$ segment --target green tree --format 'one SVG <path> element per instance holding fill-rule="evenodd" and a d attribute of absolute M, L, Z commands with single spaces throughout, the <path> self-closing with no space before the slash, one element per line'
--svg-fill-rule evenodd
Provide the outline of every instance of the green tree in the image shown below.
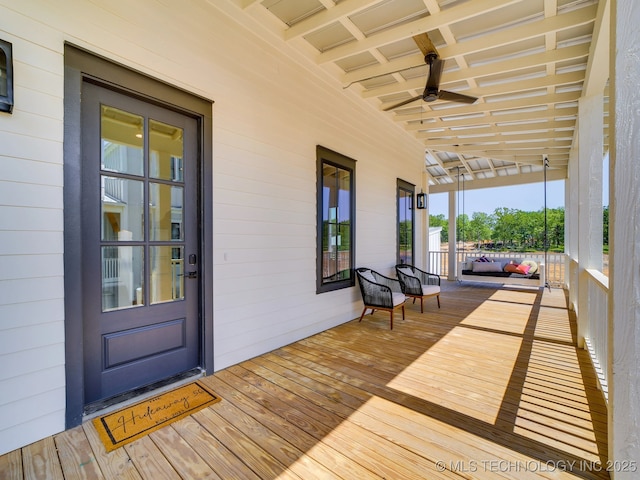
<path fill-rule="evenodd" d="M 468 228 L 467 239 L 477 242 L 478 248 L 481 248 L 481 244 L 486 240 L 490 240 L 492 237 L 493 217 L 483 212 L 474 212 L 471 219 L 468 224 Z"/>
<path fill-rule="evenodd" d="M 560 248 L 564 243 L 564 231 L 565 213 L 564 208 L 556 208 L 554 209 L 547 209 L 547 236 L 549 247 Z"/>
<path fill-rule="evenodd" d="M 494 240 L 501 242 L 503 246 L 509 246 L 513 244 L 517 234 L 517 227 L 516 210 L 503 207 L 495 209 L 494 214 L 495 221 L 494 228 Z"/>
<path fill-rule="evenodd" d="M 441 243 L 448 243 L 448 221 L 442 213 L 437 215 L 429 215 L 429 223 L 430 227 L 442 227 L 441 236 Z"/>
<path fill-rule="evenodd" d="M 461 241 L 465 242 L 470 239 L 468 227 L 470 222 L 467 214 L 461 214 L 457 217 L 456 226 L 456 237 L 457 241 Z"/>
<path fill-rule="evenodd" d="M 609 245 L 609 206 L 604 206 L 603 211 L 603 245 Z"/>

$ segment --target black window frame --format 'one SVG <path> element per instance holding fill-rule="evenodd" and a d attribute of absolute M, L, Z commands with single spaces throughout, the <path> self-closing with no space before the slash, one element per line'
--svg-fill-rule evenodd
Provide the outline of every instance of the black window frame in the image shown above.
<path fill-rule="evenodd" d="M 396 198 L 396 264 L 405 263 L 414 265 L 415 261 L 415 185 L 399 178 L 397 179 Z M 401 239 L 400 210 L 401 192 L 406 192 L 410 194 L 409 199 L 410 197 L 409 209 L 411 212 L 411 262 L 404 262 L 400 255 Z"/>
<path fill-rule="evenodd" d="M 317 190 L 316 194 L 317 212 L 317 254 L 316 277 L 316 290 L 317 294 L 355 286 L 355 250 L 356 186 L 356 160 L 319 145 L 316 147 L 317 173 Z M 349 185 L 350 193 L 349 218 L 350 222 L 349 235 L 349 278 L 331 281 L 326 281 L 323 275 L 323 227 L 324 183 L 323 168 L 324 164 L 350 171 L 350 181 Z"/>
<path fill-rule="evenodd" d="M 4 60 L 4 64 L 0 66 L 5 73 L 6 78 L 2 79 L 0 75 L 0 82 L 4 82 L 4 87 L 5 93 L 0 95 L 0 112 L 5 112 L 11 114 L 14 106 L 13 69 L 13 60 L 12 43 L 0 39 L 0 51 Z"/>

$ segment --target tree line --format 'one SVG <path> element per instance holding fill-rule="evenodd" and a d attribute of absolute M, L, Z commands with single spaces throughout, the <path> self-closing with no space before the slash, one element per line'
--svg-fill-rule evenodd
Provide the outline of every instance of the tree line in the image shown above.
<path fill-rule="evenodd" d="M 490 249 L 531 250 L 544 250 L 545 234 L 545 210 L 527 211 L 502 207 L 495 210 L 493 214 L 489 214 L 482 212 L 474 212 L 470 217 L 466 214 L 462 214 L 457 217 L 456 229 L 457 241 L 474 243 L 477 248 Z M 547 223 L 546 238 L 548 249 L 552 251 L 564 251 L 564 243 L 565 213 L 564 208 L 546 208 Z M 448 243 L 448 221 L 443 214 L 429 216 L 430 226 L 435 227 L 442 226 L 441 239 L 442 243 Z M 604 206 L 603 211 L 603 244 L 604 250 L 608 250 L 609 226 L 609 206 Z"/>
<path fill-rule="evenodd" d="M 477 248 L 488 249 L 533 250 L 544 250 L 545 234 L 545 212 L 543 208 L 537 211 L 525 211 L 503 207 L 496 209 L 492 215 L 482 212 L 474 212 L 470 217 L 466 214 L 458 215 L 456 225 L 457 241 L 472 242 Z M 549 250 L 564 251 L 564 208 L 546 209 L 547 222 L 546 239 Z M 442 226 L 441 239 L 442 243 L 448 243 L 448 221 L 443 214 L 438 215 L 430 215 L 430 227 Z"/>

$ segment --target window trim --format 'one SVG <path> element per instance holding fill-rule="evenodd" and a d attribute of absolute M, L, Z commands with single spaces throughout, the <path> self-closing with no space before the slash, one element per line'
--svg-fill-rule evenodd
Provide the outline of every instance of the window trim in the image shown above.
<path fill-rule="evenodd" d="M 0 112 L 5 112 L 11 114 L 14 106 L 14 85 L 13 78 L 14 74 L 13 69 L 13 54 L 12 43 L 0 39 L 0 51 L 4 59 L 3 65 L 6 77 L 5 79 L 0 78 L 0 82 L 4 82 L 4 84 L 6 91 L 4 95 L 0 95 Z"/>
<path fill-rule="evenodd" d="M 316 222 L 317 226 L 316 265 L 316 290 L 317 294 L 355 286 L 355 228 L 356 206 L 356 189 L 355 170 L 356 160 L 345 156 L 322 146 L 316 145 L 316 164 L 317 182 L 316 195 L 317 213 Z M 350 244 L 350 260 L 349 265 L 350 275 L 348 279 L 341 280 L 328 283 L 323 283 L 323 167 L 324 163 L 350 171 L 350 204 L 349 208 L 350 224 L 349 240 Z"/>
<path fill-rule="evenodd" d="M 396 193 L 396 263 L 401 264 L 400 249 L 400 214 L 399 210 L 400 204 L 400 191 L 402 190 L 411 194 L 411 203 L 410 207 L 411 213 L 411 226 L 412 224 L 411 234 L 412 260 L 411 265 L 415 265 L 415 211 L 416 207 L 415 198 L 415 185 L 399 178 L 397 178 Z"/>

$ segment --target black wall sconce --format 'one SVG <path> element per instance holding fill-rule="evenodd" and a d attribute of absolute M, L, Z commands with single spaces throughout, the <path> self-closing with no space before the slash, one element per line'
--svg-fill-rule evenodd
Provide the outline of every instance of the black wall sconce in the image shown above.
<path fill-rule="evenodd" d="M 421 193 L 417 194 L 416 199 L 417 209 L 426 209 L 427 207 L 427 195 L 421 191 Z"/>
<path fill-rule="evenodd" d="M 3 40 L 0 40 L 0 112 L 12 112 L 14 102 L 13 97 L 13 73 L 12 50 L 12 44 Z"/>

